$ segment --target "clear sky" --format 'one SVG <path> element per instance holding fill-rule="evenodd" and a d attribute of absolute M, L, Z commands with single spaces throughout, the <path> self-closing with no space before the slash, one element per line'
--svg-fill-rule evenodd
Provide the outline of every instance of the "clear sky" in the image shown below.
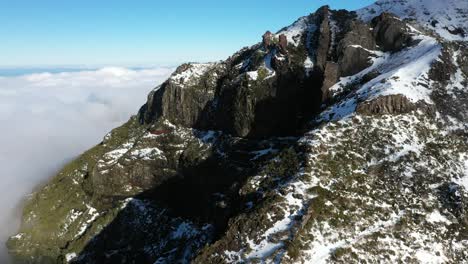
<path fill-rule="evenodd" d="M 173 65 L 186 61 L 209 61 L 223 59 L 242 47 L 258 42 L 266 30 L 276 31 L 294 22 L 298 17 L 311 13 L 321 6 L 327 4 L 336 9 L 342 8 L 352 10 L 369 5 L 375 1 L 369 0 L 239 0 L 232 1 L 218 0 L 168 0 L 111 1 L 105 0 L 58 0 L 54 1 L 50 0 L 0 0 L 0 67 L 23 66 L 60 66 L 73 65 L 102 66 L 106 65 L 125 66 Z"/>

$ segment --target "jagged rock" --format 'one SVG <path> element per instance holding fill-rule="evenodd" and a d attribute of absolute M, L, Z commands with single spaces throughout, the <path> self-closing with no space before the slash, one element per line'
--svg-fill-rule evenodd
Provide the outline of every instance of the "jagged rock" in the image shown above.
<path fill-rule="evenodd" d="M 270 31 L 268 31 L 262 36 L 262 40 L 263 46 L 266 50 L 267 49 L 270 47 L 272 40 L 273 35 L 272 34 Z"/>
<path fill-rule="evenodd" d="M 398 95 L 394 95 L 382 96 L 377 98 L 370 101 L 366 101 L 358 104 L 356 111 L 358 113 L 368 115 L 373 115 L 377 114 L 381 115 L 386 114 L 400 114 L 407 113 L 416 109 L 417 105 L 408 100 L 404 95 L 396 94 Z"/>
<path fill-rule="evenodd" d="M 378 44 L 384 51 L 388 51 L 395 52 L 400 50 L 409 45 L 411 38 L 407 27 L 404 22 L 395 16 L 391 14 L 385 12 L 380 15 L 372 20 L 373 32 Z"/>
<path fill-rule="evenodd" d="M 320 30 L 317 31 L 318 37 L 317 49 L 315 54 L 317 63 L 316 68 L 323 73 L 323 83 L 321 88 L 323 101 L 327 101 L 330 97 L 328 90 L 331 86 L 337 82 L 338 78 L 355 74 L 370 66 L 370 62 L 371 51 L 376 49 L 376 42 L 369 26 L 361 21 L 357 20 L 354 13 L 343 10 L 330 12 L 328 8 L 324 8 L 317 12 L 320 23 Z M 331 32 L 330 23 L 334 23 L 340 25 L 340 30 L 335 32 L 333 37 Z M 330 43 L 335 43 L 334 47 Z M 333 18 L 333 22 L 329 21 Z"/>
<path fill-rule="evenodd" d="M 442 83 L 446 83 L 450 80 L 452 76 L 456 71 L 457 68 L 454 63 L 451 55 L 447 48 L 443 49 L 442 54 L 438 57 L 440 58 L 438 61 L 434 62 L 429 73 L 430 78 L 437 81 Z"/>
<path fill-rule="evenodd" d="M 466 34 L 463 28 L 459 27 L 455 28 L 451 28 L 445 27 L 445 28 L 449 33 L 454 35 L 458 35 L 465 38 Z"/>

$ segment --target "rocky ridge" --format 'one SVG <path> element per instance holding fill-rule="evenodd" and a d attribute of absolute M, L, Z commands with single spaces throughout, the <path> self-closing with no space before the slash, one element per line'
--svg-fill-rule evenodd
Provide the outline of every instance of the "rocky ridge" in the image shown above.
<path fill-rule="evenodd" d="M 19 263 L 349 263 L 365 262 L 378 263 L 413 262 L 418 263 L 460 263 L 467 261 L 468 233 L 468 96 L 467 83 L 468 69 L 466 33 L 468 6 L 464 1 L 449 0 L 448 10 L 434 10 L 434 0 L 382 1 L 356 12 L 333 10 L 325 6 L 276 33 L 265 32 L 260 43 L 243 49 L 224 61 L 204 64 L 191 63 L 180 66 L 167 81 L 149 93 L 147 103 L 125 124 L 106 135 L 102 142 L 68 165 L 42 189 L 31 196 L 26 205 L 21 229 L 8 243 L 9 250 Z"/>

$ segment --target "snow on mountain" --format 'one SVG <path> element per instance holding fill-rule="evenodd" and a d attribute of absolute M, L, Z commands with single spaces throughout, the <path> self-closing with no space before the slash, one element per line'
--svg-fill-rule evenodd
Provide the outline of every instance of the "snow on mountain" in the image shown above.
<path fill-rule="evenodd" d="M 46 187 L 28 199 L 20 234 L 9 239 L 9 249 L 19 258 L 38 263 L 46 256 L 62 263 L 118 263 L 136 259 L 144 263 L 458 263 L 468 262 L 468 191 L 467 187 L 468 119 L 468 72 L 465 1 L 447 1 L 445 10 L 440 1 L 381 1 L 356 13 L 324 7 L 274 34 L 264 33 L 261 43 L 242 49 L 226 60 L 211 64 L 182 64 L 169 79 L 149 94 L 147 101 L 127 123 L 108 134 L 101 143 L 64 168 Z M 50 230 L 51 235 L 46 238 L 37 230 Z M 111 69 L 106 73 L 119 75 L 119 70 Z"/>
<path fill-rule="evenodd" d="M 421 101 L 432 105 L 430 82 L 428 75 L 431 68 L 431 64 L 438 59 L 441 53 L 441 45 L 434 38 L 423 35 L 419 32 L 413 29 L 413 38 L 419 42 L 416 46 L 408 48 L 398 52 L 391 52 L 369 51 L 373 54 L 372 59 L 372 65 L 355 75 L 343 77 L 334 85 L 330 89 L 334 96 L 339 96 L 348 86 L 360 81 L 363 77 L 371 73 L 379 72 L 379 74 L 348 96 L 348 100 L 344 100 L 339 104 L 333 106 L 322 113 L 322 117 L 325 118 L 332 116 L 334 120 L 338 120 L 355 112 L 358 102 L 369 101 L 383 96 L 392 95 L 403 95 L 412 102 L 416 103 Z"/>

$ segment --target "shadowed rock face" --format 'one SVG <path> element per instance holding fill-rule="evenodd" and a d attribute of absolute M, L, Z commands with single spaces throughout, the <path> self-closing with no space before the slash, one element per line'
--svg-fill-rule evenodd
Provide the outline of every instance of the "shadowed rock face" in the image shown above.
<path fill-rule="evenodd" d="M 316 71 L 323 76 L 323 83 L 321 88 L 322 94 L 322 99 L 324 102 L 330 99 L 330 95 L 328 89 L 337 82 L 339 78 L 355 74 L 370 66 L 370 50 L 375 50 L 376 46 L 376 42 L 369 26 L 361 21 L 357 20 L 354 13 L 342 10 L 332 12 L 327 8 L 321 8 L 318 12 L 320 20 L 320 29 L 317 33 L 317 37 L 318 43 L 316 51 Z M 330 22 L 330 18 L 335 26 L 331 29 Z"/>
<path fill-rule="evenodd" d="M 409 33 L 409 31 L 405 23 L 398 18 L 391 14 L 387 13 L 383 13 L 377 17 L 372 20 L 373 32 L 379 46 L 381 46 L 384 51 L 388 51 L 395 52 L 400 50 L 409 45 L 411 39 Z"/>
<path fill-rule="evenodd" d="M 376 42 L 368 26 L 368 25 L 355 21 L 351 21 L 349 24 L 349 31 L 345 35 L 338 45 L 337 50 L 339 54 L 340 74 L 341 77 L 353 75 L 370 66 L 369 58 L 372 54 L 368 51 L 376 50 Z"/>
<path fill-rule="evenodd" d="M 390 95 L 388 96 L 383 96 L 370 101 L 363 102 L 358 105 L 356 111 L 358 113 L 366 115 L 373 115 L 394 114 L 398 114 L 407 113 L 417 109 L 416 105 L 408 100 L 405 96 L 401 95 Z"/>

